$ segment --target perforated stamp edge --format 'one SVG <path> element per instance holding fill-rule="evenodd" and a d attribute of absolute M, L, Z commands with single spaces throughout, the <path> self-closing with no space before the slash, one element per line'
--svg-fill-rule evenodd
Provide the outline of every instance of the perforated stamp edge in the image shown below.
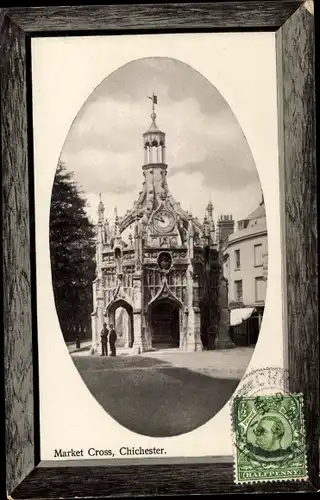
<path fill-rule="evenodd" d="M 309 479 L 307 462 L 306 441 L 304 443 L 304 462 L 303 467 L 306 472 L 303 476 L 294 478 L 290 477 L 272 478 L 243 479 L 239 480 L 237 476 L 238 470 L 237 466 L 238 450 L 236 440 L 236 426 L 234 410 L 234 406 L 236 399 L 240 397 L 244 399 L 246 398 L 251 399 L 256 396 L 253 394 L 243 394 L 240 396 L 236 394 L 235 395 L 230 402 L 230 415 L 232 439 L 233 463 L 233 476 L 235 484 L 252 484 L 271 483 L 278 482 L 276 483 L 291 482 L 304 482 Z M 301 426 L 305 441 L 306 439 L 306 427 L 304 409 L 304 397 L 303 393 L 289 393 L 284 391 L 275 390 L 264 395 L 268 396 L 280 394 L 293 397 L 302 398 L 302 408 Z"/>

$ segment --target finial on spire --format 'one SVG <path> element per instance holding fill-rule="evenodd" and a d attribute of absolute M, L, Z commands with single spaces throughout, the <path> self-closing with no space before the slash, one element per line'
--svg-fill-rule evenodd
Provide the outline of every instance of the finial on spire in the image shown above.
<path fill-rule="evenodd" d="M 206 208 L 206 209 L 208 216 L 209 220 L 212 221 L 213 213 L 213 205 L 211 199 L 210 199 Z"/>
<path fill-rule="evenodd" d="M 158 103 L 157 101 L 157 97 L 153 92 L 152 96 L 148 96 L 148 98 L 152 100 L 152 113 L 155 113 L 155 107 L 154 105 Z"/>
<path fill-rule="evenodd" d="M 104 211 L 104 205 L 102 201 L 102 197 L 100 192 L 99 195 L 99 199 L 98 210 L 99 212 Z"/>
<path fill-rule="evenodd" d="M 105 208 L 103 202 L 102 203 L 101 193 L 99 193 L 99 196 L 100 200 L 98 204 L 98 223 L 101 225 L 103 223 L 104 217 L 104 212 Z"/>
<path fill-rule="evenodd" d="M 153 124 L 155 121 L 156 117 L 155 108 L 155 104 L 158 104 L 157 97 L 153 92 L 152 96 L 148 96 L 148 98 L 152 100 L 152 111 L 151 116 L 150 114 Z"/>

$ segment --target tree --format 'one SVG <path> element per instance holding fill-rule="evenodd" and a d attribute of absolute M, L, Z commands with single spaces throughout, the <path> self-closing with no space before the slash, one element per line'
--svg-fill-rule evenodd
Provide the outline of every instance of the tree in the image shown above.
<path fill-rule="evenodd" d="M 68 171 L 63 163 L 59 162 L 56 173 L 52 193 L 50 215 L 50 247 L 52 278 L 53 288 L 56 308 L 62 332 L 66 340 L 75 340 L 76 334 L 84 331 L 89 332 L 91 327 L 92 297 L 92 282 L 95 276 L 95 232 L 93 224 L 89 220 L 85 212 L 86 202 L 82 192 L 73 179 L 73 173 Z"/>

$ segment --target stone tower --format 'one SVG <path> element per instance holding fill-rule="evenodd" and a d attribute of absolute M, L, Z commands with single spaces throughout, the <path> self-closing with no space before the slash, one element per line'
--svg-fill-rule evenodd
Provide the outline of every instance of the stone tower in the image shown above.
<path fill-rule="evenodd" d="M 92 353 L 100 351 L 100 333 L 104 320 L 110 325 L 116 325 L 116 311 L 120 306 L 126 313 L 128 321 L 124 332 L 117 332 L 118 336 L 125 335 L 124 346 L 137 353 L 160 347 L 176 347 L 188 351 L 198 351 L 208 344 L 208 332 L 214 332 L 217 346 L 226 347 L 226 343 L 217 342 L 221 336 L 225 336 L 225 325 L 220 333 L 220 322 L 228 323 L 227 290 L 223 281 L 220 251 L 216 242 L 215 226 L 213 218 L 213 206 L 211 201 L 206 208 L 203 223 L 184 210 L 171 194 L 167 183 L 166 134 L 157 127 L 154 105 L 158 100 L 152 95 L 151 125 L 143 135 L 144 161 L 142 168 L 142 189 L 137 200 L 122 218 L 116 214 L 112 227 L 104 217 L 104 208 L 101 199 L 98 209 L 97 251 L 96 256 L 97 267 L 96 278 L 93 284 L 92 343 Z"/>

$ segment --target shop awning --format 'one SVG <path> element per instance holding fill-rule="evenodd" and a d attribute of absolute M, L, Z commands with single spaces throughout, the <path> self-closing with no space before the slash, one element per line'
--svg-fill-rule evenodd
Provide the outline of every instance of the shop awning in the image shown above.
<path fill-rule="evenodd" d="M 256 308 L 239 308 L 237 309 L 232 309 L 230 312 L 230 326 L 235 326 L 240 324 L 251 316 L 255 309 Z"/>

